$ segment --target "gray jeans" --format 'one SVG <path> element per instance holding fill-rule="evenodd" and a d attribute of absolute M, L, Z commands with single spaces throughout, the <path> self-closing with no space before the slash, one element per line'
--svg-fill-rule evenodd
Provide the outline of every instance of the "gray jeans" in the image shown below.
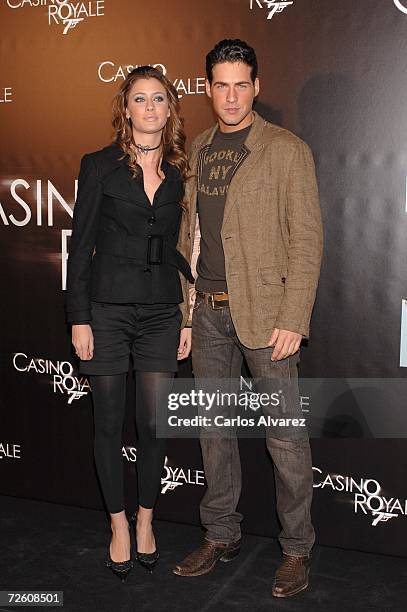
<path fill-rule="evenodd" d="M 237 336 L 228 307 L 215 310 L 198 297 L 194 309 L 192 332 L 192 358 L 194 375 L 198 385 L 203 386 L 206 379 L 239 379 L 244 356 L 253 378 L 280 379 L 290 380 L 290 388 L 295 390 L 296 399 L 292 401 L 291 414 L 297 417 L 302 417 L 299 401 L 297 365 L 300 353 L 276 362 L 271 361 L 272 348 L 250 349 L 242 345 Z M 313 488 L 312 463 L 308 435 L 306 431 L 293 438 L 275 437 L 275 430 L 266 428 L 266 444 L 273 461 L 276 487 L 277 512 L 282 528 L 278 539 L 285 553 L 293 555 L 307 555 L 316 541 L 310 515 Z M 240 525 L 243 515 L 236 510 L 241 492 L 241 467 L 237 435 L 208 436 L 202 429 L 200 438 L 207 488 L 200 506 L 201 521 L 207 532 L 206 539 L 218 542 L 232 542 L 241 537 Z"/>

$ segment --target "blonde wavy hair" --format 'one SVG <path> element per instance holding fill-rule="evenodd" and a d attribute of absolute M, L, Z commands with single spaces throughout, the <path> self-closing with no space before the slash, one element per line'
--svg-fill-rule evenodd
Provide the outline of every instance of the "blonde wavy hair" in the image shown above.
<path fill-rule="evenodd" d="M 140 171 L 137 161 L 137 154 L 131 125 L 126 116 L 126 111 L 129 93 L 134 83 L 140 79 L 155 78 L 162 84 L 166 91 L 169 105 L 170 113 L 162 134 L 162 158 L 176 167 L 185 181 L 189 170 L 187 155 L 185 149 L 185 133 L 183 127 L 183 120 L 180 116 L 180 108 L 177 91 L 173 85 L 160 70 L 149 66 L 141 66 L 132 70 L 127 76 L 113 100 L 112 109 L 112 123 L 115 143 L 122 148 L 124 154 L 129 156 L 128 165 L 135 178 L 139 175 Z"/>

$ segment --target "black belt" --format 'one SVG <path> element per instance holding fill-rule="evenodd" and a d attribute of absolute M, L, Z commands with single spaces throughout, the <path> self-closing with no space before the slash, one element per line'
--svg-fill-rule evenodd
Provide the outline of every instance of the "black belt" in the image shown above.
<path fill-rule="evenodd" d="M 107 253 L 117 256 L 124 257 L 131 259 L 137 264 L 144 265 L 156 265 L 167 264 L 175 266 L 192 284 L 194 281 L 190 267 L 187 261 L 177 249 L 167 241 L 165 235 L 157 234 L 152 234 L 146 237 L 142 237 L 131 235 L 116 234 L 113 232 L 109 232 L 99 239 L 96 245 L 96 252 Z"/>

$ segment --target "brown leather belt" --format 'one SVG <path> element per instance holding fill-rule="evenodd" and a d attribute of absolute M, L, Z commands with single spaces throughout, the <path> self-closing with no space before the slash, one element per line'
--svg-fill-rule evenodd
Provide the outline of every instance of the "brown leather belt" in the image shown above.
<path fill-rule="evenodd" d="M 200 297 L 204 302 L 206 304 L 210 305 L 214 309 L 221 309 L 227 307 L 229 304 L 229 298 L 227 292 L 206 292 L 196 291 L 197 297 Z"/>

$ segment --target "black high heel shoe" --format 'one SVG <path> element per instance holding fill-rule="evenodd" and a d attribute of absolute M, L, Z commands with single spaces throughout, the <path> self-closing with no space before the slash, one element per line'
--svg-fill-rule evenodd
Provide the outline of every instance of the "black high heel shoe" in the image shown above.
<path fill-rule="evenodd" d="M 148 572 L 152 573 L 155 566 L 159 558 L 159 553 L 157 549 L 152 553 L 142 553 L 136 552 L 136 559 Z"/>
<path fill-rule="evenodd" d="M 157 549 L 152 553 L 141 553 L 137 551 L 136 554 L 135 559 L 151 574 L 159 558 L 159 553 Z M 137 511 L 130 516 L 130 520 L 133 524 L 135 532 L 136 534 Z"/>
<path fill-rule="evenodd" d="M 130 559 L 122 562 L 116 562 L 112 560 L 109 552 L 109 557 L 106 563 L 106 567 L 110 568 L 113 573 L 124 583 L 127 577 L 134 565 L 134 561 Z"/>
<path fill-rule="evenodd" d="M 116 562 L 111 559 L 110 552 L 110 547 L 109 545 L 108 554 L 108 558 L 106 562 L 106 567 L 110 569 L 123 583 L 126 579 L 131 570 L 134 566 L 134 562 L 131 558 L 127 560 L 120 562 Z M 130 532 L 130 525 L 129 530 Z"/>

